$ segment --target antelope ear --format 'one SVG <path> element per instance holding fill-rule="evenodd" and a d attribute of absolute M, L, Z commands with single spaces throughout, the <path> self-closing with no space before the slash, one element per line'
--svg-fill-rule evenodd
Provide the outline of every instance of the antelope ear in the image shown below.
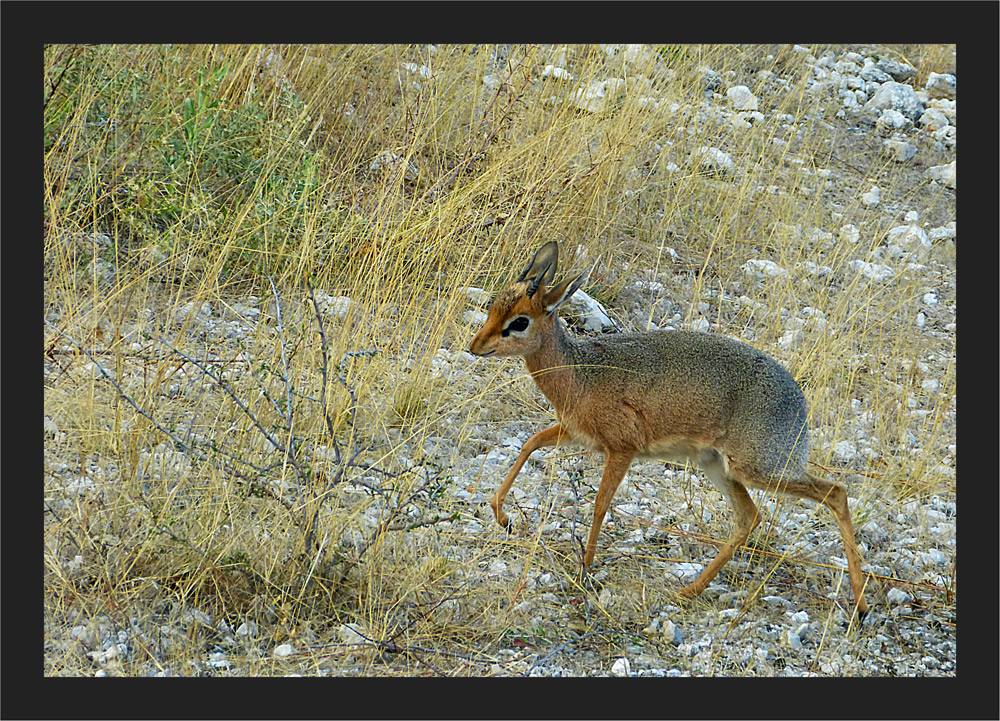
<path fill-rule="evenodd" d="M 541 285 L 547 286 L 551 284 L 555 277 L 558 261 L 558 242 L 550 241 L 538 250 L 527 267 L 517 281 L 528 281 L 527 297 L 532 298 Z"/>
<path fill-rule="evenodd" d="M 564 281 L 544 294 L 542 301 L 546 312 L 550 314 L 554 312 L 559 306 L 570 298 L 583 284 L 586 280 L 591 269 L 589 268 L 573 279 Z"/>

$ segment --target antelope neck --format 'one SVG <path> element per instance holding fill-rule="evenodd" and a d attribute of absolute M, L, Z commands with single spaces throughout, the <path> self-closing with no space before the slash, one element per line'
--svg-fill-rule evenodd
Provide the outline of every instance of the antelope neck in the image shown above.
<path fill-rule="evenodd" d="M 524 357 L 526 367 L 540 389 L 556 409 L 557 413 L 567 406 L 572 390 L 574 372 L 572 347 L 574 342 L 566 333 L 554 313 L 543 318 L 538 322 L 551 324 L 551 330 L 539 328 L 542 333 L 542 341 L 540 347 L 533 353 Z"/>

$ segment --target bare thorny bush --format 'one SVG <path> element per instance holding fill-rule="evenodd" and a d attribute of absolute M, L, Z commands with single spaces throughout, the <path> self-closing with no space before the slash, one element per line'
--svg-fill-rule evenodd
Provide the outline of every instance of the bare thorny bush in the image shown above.
<path fill-rule="evenodd" d="M 187 483 L 182 477 L 162 494 L 137 498 L 153 520 L 149 536 L 162 535 L 202 559 L 194 573 L 179 572 L 180 562 L 160 578 L 176 582 L 180 576 L 212 579 L 217 571 L 237 572 L 255 590 L 276 593 L 292 615 L 308 613 L 322 597 L 336 596 L 353 569 L 359 567 L 388 534 L 456 519 L 430 510 L 446 469 L 433 469 L 418 459 L 404 470 L 391 469 L 387 456 L 377 454 L 379 443 L 362 435 L 357 419 L 358 399 L 349 376 L 351 363 L 378 353 L 377 349 L 345 351 L 337 364 L 316 294 L 307 281 L 319 355 L 318 378 L 305 378 L 296 370 L 307 363 L 295 363 L 310 347 L 307 337 L 291 337 L 277 288 L 271 283 L 274 302 L 274 332 L 281 360 L 274 366 L 253 360 L 246 351 L 228 362 L 182 350 L 161 335 L 152 344 L 167 350 L 152 355 L 161 363 L 171 359 L 181 366 L 193 367 L 207 385 L 221 392 L 248 433 L 224 432 L 213 437 L 195 433 L 193 420 L 184 431 L 157 407 L 157 396 L 144 400 L 131 391 L 118 373 L 103 366 L 94 350 L 46 320 L 47 325 L 76 350 L 66 352 L 87 357 L 99 378 L 114 388 L 120 400 L 192 462 L 190 473 L 226 487 L 230 479 L 241 500 L 260 499 L 272 510 L 282 508 L 288 522 L 272 520 L 271 527 L 294 529 L 286 541 L 287 564 L 276 574 L 257 567 L 262 560 L 276 567 L 275 559 L 212 543 L 222 523 L 208 524 L 208 533 L 190 533 L 197 524 L 176 520 L 175 509 Z M 334 519 L 335 491 L 349 487 L 381 500 L 378 523 L 366 533 L 352 535 L 350 543 L 338 542 Z M 122 583 L 139 568 L 149 568 L 150 558 L 141 558 L 144 548 L 152 557 L 162 552 L 137 543 L 130 559 L 120 565 Z M 149 477 L 153 462 L 140 471 L 137 453 L 132 454 L 131 476 Z M 337 386 L 350 398 L 345 408 L 330 397 Z M 241 608 L 223 608 L 224 616 L 242 617 Z M 207 490 L 192 503 L 210 502 L 214 492 Z M 317 414 L 322 428 L 318 431 L 307 419 Z M 240 377 L 249 379 L 250 391 L 237 385 Z M 50 359 L 56 355 L 56 342 L 49 349 Z M 60 513 L 50 506 L 49 511 L 59 519 Z M 305 389 L 318 386 L 318 394 Z M 260 398 L 259 407 L 250 399 Z"/>

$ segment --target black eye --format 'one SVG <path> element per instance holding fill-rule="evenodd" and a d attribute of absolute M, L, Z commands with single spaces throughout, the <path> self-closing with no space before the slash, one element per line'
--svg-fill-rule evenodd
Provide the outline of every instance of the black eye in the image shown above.
<path fill-rule="evenodd" d="M 511 331 L 518 332 L 522 332 L 527 329 L 530 324 L 530 319 L 525 316 L 519 316 L 510 321 L 501 334 L 503 337 L 507 337 Z"/>

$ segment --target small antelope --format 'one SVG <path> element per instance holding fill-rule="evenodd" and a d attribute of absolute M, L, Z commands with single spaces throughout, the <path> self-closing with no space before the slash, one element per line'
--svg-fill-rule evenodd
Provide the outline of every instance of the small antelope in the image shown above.
<path fill-rule="evenodd" d="M 798 385 L 786 369 L 769 356 L 741 342 L 715 334 L 681 331 L 659 331 L 572 338 L 560 324 L 555 311 L 581 287 L 589 271 L 555 285 L 559 246 L 553 240 L 539 249 L 517 281 L 500 291 L 492 301 L 487 320 L 471 342 L 470 351 L 477 356 L 522 356 L 531 376 L 555 409 L 558 424 L 534 434 L 523 446 L 516 461 L 490 502 L 498 524 L 510 529 L 510 520 L 503 510 L 503 503 L 526 459 L 538 448 L 571 441 L 604 455 L 605 463 L 580 576 L 585 576 L 594 560 L 601 525 L 614 495 L 634 457 L 655 458 L 697 464 L 728 501 L 734 512 L 734 529 L 714 560 L 680 593 L 688 597 L 701 594 L 759 523 L 759 514 L 746 488 L 752 487 L 799 496 L 829 507 L 837 521 L 845 547 L 850 579 L 859 616 L 867 612 L 862 571 L 844 487 L 807 472 L 808 452 L 807 403 Z"/>

